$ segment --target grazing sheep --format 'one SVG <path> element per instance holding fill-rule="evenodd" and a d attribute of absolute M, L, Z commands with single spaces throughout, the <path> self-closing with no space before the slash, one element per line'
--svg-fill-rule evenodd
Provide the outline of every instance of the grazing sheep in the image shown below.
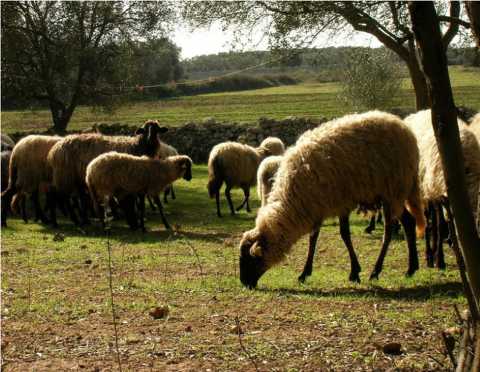
<path fill-rule="evenodd" d="M 157 155 L 159 159 L 164 159 L 170 156 L 180 155 L 179 154 L 176 148 L 163 142 L 161 142 L 161 147 L 160 145 L 159 151 Z M 172 199 L 175 200 L 176 198 L 173 187 L 173 185 L 168 185 L 170 186 L 167 186 L 164 192 L 164 203 L 168 203 L 167 197 L 170 193 Z M 153 207 L 152 203 L 150 202 L 151 206 Z"/>
<path fill-rule="evenodd" d="M 38 196 L 40 191 L 46 191 L 51 181 L 49 169 L 47 165 L 47 156 L 51 148 L 61 140 L 61 137 L 54 136 L 30 135 L 20 140 L 13 149 L 9 165 L 9 183 L 7 189 L 2 192 L 2 219 L 6 220 L 7 214 L 7 207 L 11 201 L 15 205 L 24 204 L 25 195 L 30 194 L 34 205 L 36 215 L 36 219 L 40 219 L 44 223 L 48 222 L 41 209 Z M 27 219 L 24 206 L 22 209 L 23 220 Z M 14 195 L 16 196 L 12 201 Z"/>
<path fill-rule="evenodd" d="M 1 151 L 1 192 L 2 192 L 7 188 L 8 184 L 9 174 L 8 176 L 9 168 L 9 164 L 12 151 L 10 150 L 5 150 Z"/>
<path fill-rule="evenodd" d="M 441 204 L 447 197 L 447 192 L 443 174 L 442 162 L 435 138 L 430 110 L 423 110 L 404 118 L 406 124 L 413 132 L 417 139 L 420 155 L 419 170 L 420 188 L 423 204 L 431 206 L 428 210 L 432 218 L 431 234 L 433 239 L 433 248 L 430 247 L 430 227 L 427 231 L 426 240 L 427 246 L 426 251 L 427 265 L 433 267 L 435 260 L 438 267 L 444 269 L 445 265 L 443 254 L 441 230 L 442 217 L 439 213 L 443 214 Z M 478 142 L 474 134 L 474 123 L 469 127 L 459 118 L 458 123 L 464 161 L 467 187 L 472 207 L 476 207 L 480 182 L 480 150 Z"/>
<path fill-rule="evenodd" d="M 48 162 L 53 172 L 52 181 L 57 198 L 64 202 L 68 209 L 73 222 L 78 225 L 78 221 L 67 197 L 78 192 L 82 202 L 82 207 L 81 211 L 83 224 L 88 223 L 86 211 L 88 203 L 85 181 L 86 169 L 89 163 L 98 156 L 109 151 L 113 151 L 140 156 L 145 155 L 153 157 L 158 153 L 160 145 L 159 134 L 166 132 L 167 128 L 159 126 L 158 121 L 148 121 L 136 131 L 136 135 L 132 137 L 122 136 L 107 136 L 99 134 L 84 134 L 67 136 L 53 147 L 48 156 Z M 52 208 L 52 223 L 56 226 L 55 208 Z M 128 206 L 124 206 L 127 212 L 132 210 L 130 201 Z"/>
<path fill-rule="evenodd" d="M 344 218 L 361 203 L 369 205 L 382 202 L 384 214 L 385 228 L 381 252 L 370 278 L 376 278 L 381 271 L 392 233 L 392 221 L 400 217 L 407 237 L 410 258 L 408 274 L 412 274 L 419 267 L 415 241 L 415 219 L 419 236 L 424 233 L 425 221 L 419 192 L 418 175 L 418 150 L 415 137 L 399 118 L 393 115 L 377 111 L 361 114 L 349 115 L 322 125 L 303 134 L 294 147 L 287 151 L 278 171 L 267 205 L 259 209 L 255 228 L 244 233 L 240 247 L 240 281 L 250 288 L 255 287 L 260 277 L 272 266 L 283 260 L 297 240 L 307 233 L 319 228 L 326 218 L 337 216 Z"/>
<path fill-rule="evenodd" d="M 219 195 L 223 182 L 227 183 L 225 193 L 230 209 L 232 215 L 235 214 L 230 192 L 233 187 L 241 187 L 244 193 L 244 199 L 241 205 L 237 209 L 238 212 L 245 204 L 248 212 L 250 212 L 249 199 L 250 187 L 255 185 L 257 170 L 260 163 L 265 157 L 272 155 L 280 155 L 284 153 L 285 149 L 283 142 L 279 139 L 274 137 L 268 137 L 256 148 L 246 145 L 234 142 L 226 142 L 214 146 L 209 155 L 208 168 L 209 179 L 208 188 L 210 198 L 216 197 L 217 215 L 221 218 Z"/>
<path fill-rule="evenodd" d="M 182 177 L 188 181 L 192 178 L 191 170 L 192 160 L 187 156 L 183 155 L 171 156 L 166 159 L 154 159 L 144 156 L 140 157 L 116 152 L 109 152 L 95 158 L 88 166 L 86 172 L 86 182 L 96 210 L 100 217 L 99 204 L 107 205 L 108 201 L 114 196 L 120 200 L 129 195 L 136 194 L 153 196 L 157 195 L 176 180 Z M 144 197 L 140 206 L 140 222 L 142 230 L 144 230 Z M 164 216 L 161 203 L 157 205 L 160 211 L 163 223 L 167 229 L 171 229 Z"/>

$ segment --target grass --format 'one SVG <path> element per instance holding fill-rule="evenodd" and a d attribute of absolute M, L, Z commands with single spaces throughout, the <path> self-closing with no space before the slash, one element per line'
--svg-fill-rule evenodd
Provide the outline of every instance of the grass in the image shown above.
<path fill-rule="evenodd" d="M 407 262 L 404 239 L 398 237 L 393 241 L 380 280 L 372 283 L 367 280 L 379 250 L 382 231 L 380 227 L 370 236 L 362 232 L 368 221 L 356 215 L 352 216 L 353 242 L 363 269 L 361 285 L 348 282 L 349 264 L 348 255 L 339 236 L 337 220 L 329 220 L 322 229 L 312 277 L 303 286 L 296 281 L 306 257 L 307 238 L 297 243 L 287 261 L 269 271 L 260 281 L 258 290 L 252 291 L 243 288 L 238 279 L 238 244 L 242 233 L 254 226 L 254 215 L 243 211 L 234 217 L 227 215 L 227 203 L 222 199 L 224 218 L 216 218 L 214 202 L 206 194 L 207 170 L 205 164 L 194 167 L 192 182 L 180 181 L 176 187 L 177 199 L 166 204 L 167 217 L 177 232 L 166 232 L 157 213 L 148 212 L 147 234 L 129 231 L 122 221 L 114 222 L 109 239 L 113 254 L 113 284 L 117 309 L 121 359 L 125 370 L 254 370 L 253 364 L 240 345 L 236 329 L 236 317 L 240 321 L 242 344 L 261 371 L 338 370 L 446 370 L 452 367 L 444 356 L 439 331 L 456 323 L 452 305 L 465 303 L 453 255 L 447 250 L 447 270 L 426 269 L 425 263 L 413 278 L 404 278 Z M 96 222 L 83 232 L 64 219 L 59 230 L 11 218 L 8 228 L 2 229 L 2 354 L 4 371 L 88 369 L 93 370 L 115 370 L 116 366 L 113 328 L 109 302 L 107 241 Z M 400 342 L 405 353 L 399 356 L 384 355 L 381 348 L 387 342 Z M 170 311 L 168 318 L 155 320 L 148 314 L 152 308 L 168 304 Z M 239 203 L 242 195 L 237 189 L 233 194 L 234 202 Z M 252 205 L 254 213 L 260 204 L 254 195 Z"/>
<path fill-rule="evenodd" d="M 68 129 L 75 130 L 89 128 L 95 123 L 120 123 L 137 125 L 150 118 L 155 118 L 168 125 L 177 126 L 190 121 L 198 121 L 209 116 L 221 121 L 254 122 L 260 117 L 283 118 L 290 115 L 305 116 L 316 118 L 325 117 L 329 118 L 341 115 L 352 111 L 337 98 L 339 83 L 305 83 L 300 85 L 285 86 L 238 92 L 206 94 L 202 95 L 159 100 L 158 101 L 124 104 L 112 113 L 93 111 L 88 107 L 78 107 L 74 114 Z M 456 105 L 464 105 L 480 109 L 480 70 L 476 68 L 468 68 L 453 66 L 450 70 Z M 51 126 L 51 116 L 48 110 L 2 111 L 2 132 L 12 132 L 30 130 L 45 130 Z M 393 107 L 414 109 L 414 95 L 410 80 L 406 79 L 398 96 L 395 100 Z"/>

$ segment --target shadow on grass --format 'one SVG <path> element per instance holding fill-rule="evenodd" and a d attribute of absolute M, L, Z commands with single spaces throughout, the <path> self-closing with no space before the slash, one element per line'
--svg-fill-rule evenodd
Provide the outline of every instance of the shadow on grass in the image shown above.
<path fill-rule="evenodd" d="M 393 299 L 405 300 L 424 301 L 439 295 L 443 297 L 456 298 L 463 293 L 463 287 L 461 282 L 434 283 L 431 285 L 426 285 L 407 288 L 390 289 L 377 286 L 372 286 L 368 288 L 357 288 L 353 287 L 339 288 L 329 290 L 301 288 L 279 288 L 275 289 L 263 288 L 257 290 L 265 293 L 272 293 L 290 295 L 303 295 L 322 298 L 343 296 L 352 297 L 373 297 L 385 299 Z"/>

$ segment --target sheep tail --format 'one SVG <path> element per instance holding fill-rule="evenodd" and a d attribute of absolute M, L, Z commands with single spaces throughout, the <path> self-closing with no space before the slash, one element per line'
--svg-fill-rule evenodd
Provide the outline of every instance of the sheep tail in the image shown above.
<path fill-rule="evenodd" d="M 414 185 L 412 190 L 405 204 L 406 209 L 413 215 L 416 221 L 416 232 L 417 238 L 423 238 L 424 234 L 425 234 L 426 222 L 422 200 L 420 196 L 420 191 L 418 178 L 417 178 Z"/>
<path fill-rule="evenodd" d="M 9 166 L 9 180 L 7 188 L 1 193 L 1 200 L 2 204 L 5 203 L 7 204 L 5 205 L 9 205 L 12 198 L 15 194 L 17 190 L 16 191 L 17 176 L 18 170 L 16 165 L 11 159 Z"/>
<path fill-rule="evenodd" d="M 24 201 L 25 197 L 25 194 L 21 192 L 17 192 L 13 197 L 11 202 L 10 207 L 13 213 L 18 214 L 16 215 L 20 214 L 20 204 Z"/>
<path fill-rule="evenodd" d="M 223 169 L 221 165 L 221 160 L 217 157 L 210 161 L 208 165 L 208 170 L 209 180 L 207 186 L 210 198 L 214 198 L 217 193 L 221 187 L 223 182 Z"/>

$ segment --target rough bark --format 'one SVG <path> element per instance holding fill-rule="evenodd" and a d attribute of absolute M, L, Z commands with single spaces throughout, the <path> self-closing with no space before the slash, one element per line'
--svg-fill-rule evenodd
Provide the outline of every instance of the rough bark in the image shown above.
<path fill-rule="evenodd" d="M 480 2 L 476 1 L 466 1 L 465 4 L 468 16 L 470 20 L 470 25 L 472 33 L 476 41 L 477 48 L 480 48 Z"/>

